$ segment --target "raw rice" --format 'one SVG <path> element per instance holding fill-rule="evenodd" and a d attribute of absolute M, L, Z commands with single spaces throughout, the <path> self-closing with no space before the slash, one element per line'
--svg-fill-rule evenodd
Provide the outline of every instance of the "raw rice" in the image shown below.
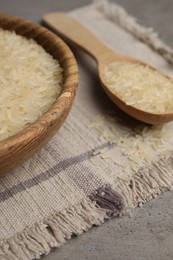
<path fill-rule="evenodd" d="M 99 115 L 95 117 L 92 121 L 91 126 L 99 133 L 98 138 L 102 140 L 103 143 L 105 139 L 105 141 L 110 144 L 105 148 L 98 151 L 92 156 L 98 157 L 102 159 L 109 159 L 113 162 L 128 176 L 133 173 L 138 172 L 141 167 L 145 167 L 154 163 L 155 160 L 158 160 L 158 148 L 161 156 L 167 156 L 172 148 L 173 142 L 171 141 L 172 133 L 172 122 L 163 125 L 153 126 L 149 126 L 142 124 L 131 127 L 130 125 L 124 126 L 119 122 L 119 120 L 115 121 L 115 116 L 111 116 L 107 115 L 105 117 Z M 120 157 L 118 157 L 117 148 L 120 153 Z"/>
<path fill-rule="evenodd" d="M 128 105 L 133 106 L 139 109 L 153 113 L 160 113 L 169 112 L 173 110 L 173 81 L 157 71 L 147 66 L 138 63 L 126 62 L 115 62 L 110 64 L 105 68 L 104 81 L 108 85 L 111 92 L 115 94 L 119 97 Z"/>
<path fill-rule="evenodd" d="M 63 79 L 62 73 L 62 69 L 57 61 L 32 39 L 30 40 L 18 35 L 14 32 L 7 31 L 0 29 L 0 54 L 1 58 L 0 63 L 0 141 L 1 141 L 13 135 L 24 128 L 29 124 L 36 120 L 50 108 L 55 101 L 57 97 L 61 92 Z"/>

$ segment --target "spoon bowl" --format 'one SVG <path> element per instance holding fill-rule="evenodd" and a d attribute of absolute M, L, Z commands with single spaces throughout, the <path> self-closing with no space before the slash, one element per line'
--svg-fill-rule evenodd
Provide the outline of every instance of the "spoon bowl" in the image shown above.
<path fill-rule="evenodd" d="M 139 120 L 140 121 L 148 124 L 157 125 L 169 122 L 173 120 L 173 114 L 172 112 L 166 113 L 153 113 L 146 111 L 140 109 L 133 106 L 128 105 L 120 98 L 112 92 L 107 84 L 105 83 L 104 78 L 104 71 L 106 66 L 114 62 L 123 61 L 125 61 L 133 63 L 137 63 L 151 68 L 151 69 L 159 71 L 159 73 L 164 75 L 165 77 L 169 78 L 168 76 L 163 74 L 162 72 L 155 68 L 143 62 L 127 56 L 122 56 L 118 57 L 114 52 L 110 52 L 110 56 L 105 59 L 104 62 L 100 62 L 97 64 L 99 64 L 98 68 L 100 81 L 105 92 L 112 101 L 123 111 L 132 117 Z"/>
<path fill-rule="evenodd" d="M 104 90 L 111 100 L 122 110 L 126 113 L 140 121 L 150 124 L 156 125 L 157 124 L 162 124 L 173 120 L 173 111 L 169 112 L 159 113 L 154 113 L 142 110 L 133 106 L 126 104 L 119 96 L 112 92 L 109 86 L 105 83 L 104 79 L 104 75 L 105 67 L 111 63 L 120 61 L 140 64 L 148 67 L 158 72 L 170 80 L 170 78 L 157 69 L 141 61 L 135 59 L 131 57 L 121 55 L 113 51 L 106 46 L 94 35 L 86 28 L 75 19 L 63 13 L 50 13 L 43 16 L 43 22 L 52 30 L 79 47 L 93 57 L 96 61 L 98 65 L 98 71 L 101 84 Z"/>

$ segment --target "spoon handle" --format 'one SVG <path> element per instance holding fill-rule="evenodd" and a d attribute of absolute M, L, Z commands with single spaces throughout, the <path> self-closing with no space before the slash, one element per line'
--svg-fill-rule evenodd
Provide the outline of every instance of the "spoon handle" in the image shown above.
<path fill-rule="evenodd" d="M 72 42 L 89 54 L 94 58 L 97 62 L 104 58 L 111 53 L 113 52 L 107 47 L 94 35 L 85 27 L 79 22 L 73 18 L 63 13 L 48 13 L 43 16 L 43 22 L 50 28 L 54 31 Z"/>

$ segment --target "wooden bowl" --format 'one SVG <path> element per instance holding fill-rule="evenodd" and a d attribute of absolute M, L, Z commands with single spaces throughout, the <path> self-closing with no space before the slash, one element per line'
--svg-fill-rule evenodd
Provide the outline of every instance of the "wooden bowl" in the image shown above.
<path fill-rule="evenodd" d="M 64 72 L 64 80 L 62 92 L 52 107 L 42 116 L 36 121 L 23 130 L 5 140 L 0 142 L 0 174 L 6 173 L 30 157 L 47 143 L 52 136 L 56 133 L 66 118 L 70 110 L 76 92 L 78 81 L 78 70 L 75 58 L 66 44 L 58 37 L 47 29 L 41 26 L 20 18 L 4 14 L 0 14 L 0 28 L 6 30 L 15 31 L 17 34 L 25 36 L 27 38 L 32 38 L 57 60 L 58 60 Z"/>

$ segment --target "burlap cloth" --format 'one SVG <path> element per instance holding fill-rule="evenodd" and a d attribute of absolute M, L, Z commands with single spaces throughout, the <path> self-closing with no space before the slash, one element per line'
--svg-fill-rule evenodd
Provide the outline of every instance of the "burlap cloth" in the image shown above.
<path fill-rule="evenodd" d="M 112 216 L 118 215 L 145 202 L 164 191 L 171 188 L 173 181 L 173 160 L 171 155 L 173 151 L 173 139 L 171 135 L 173 127 L 172 123 L 154 128 L 141 124 L 133 120 L 119 111 L 104 94 L 99 84 L 96 65 L 93 60 L 84 53 L 74 50 L 79 64 L 80 78 L 78 92 L 72 109 L 66 121 L 54 138 L 38 153 L 31 159 L 3 177 L 0 177 L 0 259 L 20 260 L 36 259 L 41 255 L 49 252 L 52 247 L 59 247 L 74 234 L 78 235 L 95 225 L 99 225 Z M 172 50 L 159 40 L 157 36 L 152 30 L 140 26 L 120 7 L 99 1 L 93 5 L 73 11 L 69 13 L 83 23 L 111 48 L 118 52 L 133 56 L 156 66 L 173 76 L 172 69 L 168 62 L 172 62 Z"/>

